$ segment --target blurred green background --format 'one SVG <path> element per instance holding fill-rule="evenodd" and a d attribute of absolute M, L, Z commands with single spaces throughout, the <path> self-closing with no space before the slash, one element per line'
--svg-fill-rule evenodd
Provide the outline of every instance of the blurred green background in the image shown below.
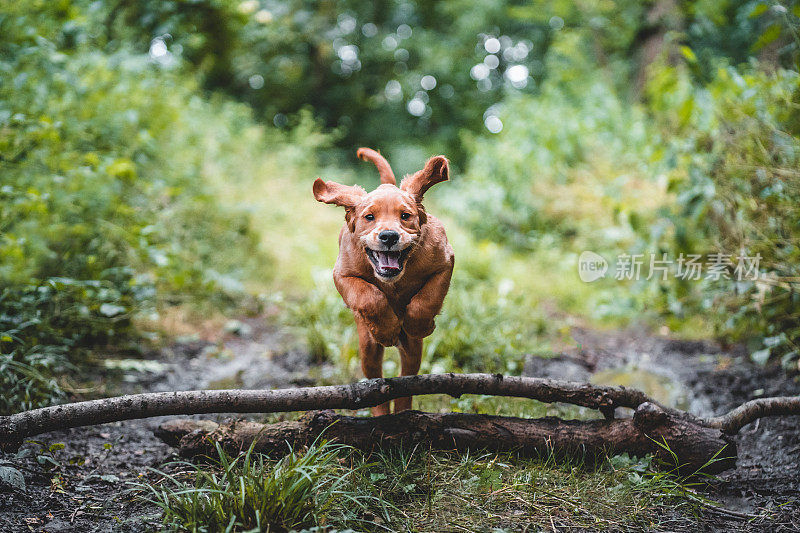
<path fill-rule="evenodd" d="M 338 359 L 357 376 L 353 322 L 329 280 L 342 213 L 312 200 L 311 184 L 316 176 L 374 187 L 376 170 L 354 159 L 358 145 L 381 149 L 399 174 L 416 171 L 430 155 L 444 153 L 452 160 L 452 181 L 431 191 L 427 209 L 444 219 L 458 259 L 453 285 L 436 333 L 427 342 L 423 371 L 493 371 L 519 374 L 524 353 L 551 353 L 568 340 L 569 325 L 622 326 L 634 320 L 678 334 L 744 343 L 758 362 L 776 361 L 796 371 L 800 338 L 800 143 L 799 6 L 797 2 L 701 0 L 462 1 L 85 0 L 0 0 L 0 388 L 0 415 L 63 399 L 68 378 L 111 353 L 138 353 L 164 333 L 165 318 L 179 308 L 201 316 L 269 313 L 294 330 L 317 359 Z M 578 280 L 577 257 L 584 249 L 598 252 L 611 262 L 620 253 L 761 255 L 759 279 L 617 281 L 611 277 L 589 284 Z"/>

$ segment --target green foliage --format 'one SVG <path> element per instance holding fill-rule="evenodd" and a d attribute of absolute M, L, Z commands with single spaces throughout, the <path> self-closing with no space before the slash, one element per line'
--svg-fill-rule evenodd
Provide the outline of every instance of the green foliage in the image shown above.
<path fill-rule="evenodd" d="M 6 415 L 25 410 L 47 405 L 63 398 L 63 392 L 52 376 L 56 370 L 63 370 L 67 367 L 65 354 L 58 346 L 34 348 L 34 353 L 23 352 L 24 346 L 9 353 L 0 354 L 0 370 L 3 376 L 2 385 L 5 391 L 0 401 L 0 414 Z"/>
<path fill-rule="evenodd" d="M 163 305 L 190 302 L 223 309 L 271 281 L 299 301 L 291 320 L 302 328 L 317 360 L 340 356 L 347 370 L 354 366 L 355 340 L 350 317 L 327 278 L 303 299 L 312 272 L 333 262 L 332 216 L 310 200 L 307 181 L 316 173 L 332 173 L 343 155 L 326 150 L 332 145 L 373 144 L 391 153 L 398 172 L 440 149 L 456 160 L 447 194 L 434 191 L 428 201 L 449 215 L 448 232 L 470 232 L 460 240 L 456 276 L 437 330 L 426 345 L 426 370 L 479 370 L 517 373 L 525 351 L 540 350 L 547 330 L 541 304 L 551 301 L 573 313 L 628 318 L 649 310 L 671 316 L 670 324 L 710 317 L 721 336 L 750 340 L 759 357 L 778 354 L 790 365 L 797 357 L 797 109 L 798 8 L 795 2 L 576 2 L 545 0 L 530 5 L 513 2 L 326 2 L 253 0 L 0 2 L 0 265 L 3 386 L 13 391 L 3 409 L 41 405 L 59 389 L 52 376 L 100 350 L 128 348 L 137 337 L 134 319 Z M 576 284 L 573 261 L 580 250 L 706 253 L 723 250 L 762 254 L 763 279 L 757 283 Z M 260 127 L 252 117 L 279 127 Z"/>
<path fill-rule="evenodd" d="M 800 153 L 800 117 L 796 103 L 800 97 L 800 75 L 794 71 L 778 70 L 771 73 L 720 68 L 715 78 L 704 87 L 692 84 L 681 69 L 665 67 L 656 74 L 650 87 L 651 103 L 665 127 L 676 131 L 671 150 L 677 169 L 668 188 L 677 201 L 663 210 L 653 228 L 665 228 L 660 232 L 641 230 L 642 237 L 653 246 L 679 253 L 708 255 L 714 253 L 729 254 L 731 264 L 723 278 L 697 281 L 678 281 L 660 286 L 661 306 L 682 317 L 700 313 L 713 317 L 718 333 L 738 340 L 750 340 L 752 349 L 762 348 L 753 355 L 763 363 L 770 354 L 782 357 L 785 365 L 794 365 L 800 354 L 800 296 L 797 291 L 800 259 Z M 758 272 L 740 276 L 736 271 L 740 258 L 758 258 Z"/>
<path fill-rule="evenodd" d="M 10 285 L 0 295 L 0 383 L 4 391 L 0 405 L 0 415 L 42 406 L 63 396 L 53 376 L 72 369 L 71 363 L 78 360 L 75 352 L 90 346 L 113 344 L 122 347 L 133 338 L 131 313 L 141 296 L 137 294 L 137 287 L 130 284 L 131 272 L 124 269 L 107 270 L 101 279 L 79 280 L 68 278 L 48 278 L 35 285 Z"/>
<path fill-rule="evenodd" d="M 430 4 L 425 2 L 388 1 L 377 4 L 361 0 L 334 3 L 299 0 L 290 2 L 205 0 L 198 2 L 170 2 L 150 1 L 118 4 L 107 13 L 110 42 L 130 41 L 142 52 L 158 41 L 165 44 L 171 55 L 185 57 L 203 78 L 207 87 L 222 90 L 252 105 L 260 117 L 283 128 L 300 109 L 310 106 L 328 127 L 337 127 L 346 146 L 366 144 L 385 147 L 406 142 L 410 133 L 434 135 L 436 141 L 450 142 L 452 152 L 461 127 L 481 128 L 480 114 L 507 90 L 517 91 L 503 80 L 502 71 L 518 62 L 531 63 L 534 49 L 545 48 L 550 30 L 546 20 L 509 16 L 503 2 Z M 491 76 L 492 82 L 478 86 L 468 73 L 487 56 L 483 43 L 499 24 L 509 32 L 502 45 L 511 52 L 499 56 L 500 66 Z M 420 82 L 425 75 L 436 77 L 436 86 L 426 89 Z M 420 107 L 413 114 L 407 110 L 408 102 L 417 99 Z"/>
<path fill-rule="evenodd" d="M 451 195 L 444 199 L 452 214 L 458 214 L 479 237 L 505 243 L 521 250 L 534 250 L 553 236 L 568 241 L 577 237 L 584 242 L 591 239 L 594 246 L 617 242 L 631 237 L 624 220 L 635 205 L 653 201 L 649 197 L 657 188 L 651 177 L 657 170 L 654 160 L 658 157 L 659 138 L 648 125 L 644 111 L 620 97 L 600 73 L 591 72 L 586 75 L 581 88 L 572 88 L 574 94 L 566 93 L 558 83 L 546 83 L 540 96 L 511 99 L 495 109 L 503 124 L 503 131 L 494 138 L 476 137 L 470 144 L 471 160 L 459 195 Z"/>
<path fill-rule="evenodd" d="M 521 373 L 525 354 L 542 350 L 542 340 L 549 331 L 545 318 L 534 302 L 521 293 L 512 279 L 501 277 L 497 272 L 493 272 L 483 279 L 472 277 L 463 271 L 455 275 L 442 313 L 436 320 L 437 328 L 424 344 L 423 371 L 436 373 L 447 372 L 487 372 L 517 375 Z M 469 260 L 465 260 L 462 267 L 467 267 Z"/>
<path fill-rule="evenodd" d="M 243 296 L 243 280 L 256 271 L 269 275 L 269 259 L 262 253 L 247 214 L 218 200 L 216 174 L 228 174 L 239 163 L 231 156 L 210 160 L 207 141 L 218 136 L 256 152 L 265 136 L 255 135 L 247 110 L 227 104 L 205 102 L 196 97 L 194 85 L 170 69 L 125 49 L 107 55 L 92 48 L 84 14 L 72 6 L 44 3 L 29 8 L 5 2 L 0 23 L 0 73 L 12 83 L 0 83 L 0 284 L 0 347 L 4 368 L 0 385 L 10 393 L 4 396 L 2 412 L 41 406 L 60 394 L 52 377 L 101 347 L 123 348 L 138 335 L 132 323 L 137 314 L 167 303 L 200 302 L 210 305 L 230 305 Z"/>
<path fill-rule="evenodd" d="M 755 30 L 756 40 L 749 43 L 751 53 L 758 53 L 762 60 L 775 63 L 787 69 L 800 70 L 800 41 L 798 31 L 800 24 L 800 4 L 795 0 L 776 2 L 761 1 L 744 4 L 737 13 L 741 26 L 748 25 Z M 747 17 L 749 24 L 744 24 L 741 15 L 746 9 L 750 9 Z"/>
<path fill-rule="evenodd" d="M 335 360 L 335 356 L 345 353 L 354 346 L 349 346 L 354 340 L 355 327 L 351 312 L 347 308 L 333 285 L 331 270 L 319 270 L 314 273 L 314 287 L 308 291 L 304 298 L 289 304 L 286 319 L 286 325 L 294 328 L 304 338 L 308 351 L 315 361 Z"/>
<path fill-rule="evenodd" d="M 578 35 L 564 34 L 552 44 L 546 60 L 563 72 L 544 81 L 539 95 L 511 98 L 493 110 L 503 122 L 503 131 L 495 137 L 470 138 L 472 157 L 460 193 L 443 199 L 451 214 L 466 222 L 476 235 L 530 252 L 552 245 L 574 253 L 590 249 L 610 259 L 621 253 L 665 254 L 674 261 L 682 254 L 728 254 L 733 262 L 723 279 L 679 280 L 672 274 L 666 282 L 619 283 L 612 289 L 598 281 L 592 303 L 603 293 L 613 296 L 602 306 L 617 316 L 632 316 L 648 309 L 669 317 L 671 327 L 706 319 L 722 338 L 747 341 L 759 362 L 776 355 L 788 366 L 796 365 L 800 332 L 797 286 L 798 236 L 798 117 L 798 73 L 792 69 L 767 72 L 754 67 L 715 66 L 716 71 L 698 77 L 695 53 L 687 47 L 681 50 L 686 61 L 671 66 L 660 60 L 649 67 L 645 105 L 631 102 L 607 80 L 606 72 L 586 63 Z M 736 280 L 737 256 L 761 257 L 759 280 Z"/>
<path fill-rule="evenodd" d="M 165 2 L 150 0 L 99 4 L 93 17 L 104 27 L 109 47 L 127 43 L 142 53 L 156 45 L 163 63 L 185 58 L 207 88 L 219 89 L 251 105 L 262 119 L 282 127 L 292 122 L 295 112 L 310 106 L 326 126 L 340 130 L 342 146 L 371 145 L 396 149 L 405 144 L 418 144 L 413 136 L 425 135 L 427 147 L 440 145 L 459 162 L 468 154 L 459 141 L 463 131 L 482 132 L 486 110 L 510 96 L 537 93 L 540 83 L 552 77 L 566 78 L 559 65 L 543 60 L 564 35 L 580 35 L 585 58 L 614 72 L 621 88 L 636 74 L 638 56 L 652 35 L 670 35 L 697 52 L 696 67 L 699 78 L 714 72 L 716 58 L 728 56 L 735 65 L 775 47 L 782 62 L 797 57 L 789 39 L 795 4 L 770 6 L 767 2 L 713 2 L 695 0 L 678 4 L 646 3 L 635 1 L 573 3 L 565 0 L 542 0 L 532 3 L 493 1 L 480 2 L 438 2 L 389 0 L 377 3 L 361 0 L 332 2 L 253 0 L 202 0 Z M 516 80 L 510 68 L 524 67 L 525 75 Z M 436 78 L 435 88 L 421 82 L 425 75 Z M 499 49 L 484 46 L 488 39 L 497 39 Z M 580 77 L 571 77 L 572 84 L 581 85 Z"/>
<path fill-rule="evenodd" d="M 357 514 L 364 506 L 365 498 L 353 493 L 349 473 L 338 463 L 344 447 L 323 443 L 316 443 L 303 452 L 292 452 L 276 462 L 269 461 L 264 455 L 253 453 L 252 448 L 234 458 L 230 456 L 217 444 L 218 456 L 210 467 L 197 467 L 190 463 L 180 464 L 191 469 L 194 479 L 185 480 L 185 473 L 179 477 L 162 473 L 163 485 L 139 485 L 140 495 L 163 510 L 162 521 L 169 530 L 197 532 L 240 531 L 284 531 L 320 524 L 340 515 L 357 520 Z"/>
<path fill-rule="evenodd" d="M 201 136 L 183 130 L 191 125 L 190 114 L 213 112 L 213 108 L 192 103 L 192 86 L 151 64 L 146 58 L 122 53 L 112 57 L 91 53 L 65 57 L 48 42 L 22 50 L 23 43 L 11 43 L 12 57 L 19 61 L 9 69 L 20 74 L 14 87 L 3 85 L 1 117 L 5 117 L 2 138 L 4 175 L 2 220 L 4 239 L 2 277 L 22 282 L 56 276 L 93 280 L 109 269 L 132 265 L 156 273 L 160 283 L 169 288 L 203 290 L 214 288 L 215 282 L 199 265 L 214 268 L 210 251 L 224 245 L 246 249 L 254 244 L 246 218 L 217 208 L 210 188 L 202 180 L 203 151 L 191 147 Z"/>

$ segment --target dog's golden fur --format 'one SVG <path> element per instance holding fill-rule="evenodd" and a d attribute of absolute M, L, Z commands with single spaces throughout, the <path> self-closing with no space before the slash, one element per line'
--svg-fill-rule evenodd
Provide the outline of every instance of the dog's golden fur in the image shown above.
<path fill-rule="evenodd" d="M 423 195 L 433 185 L 448 179 L 449 170 L 447 158 L 440 156 L 432 157 L 423 169 L 403 179 L 398 188 L 389 163 L 375 150 L 362 148 L 357 152 L 360 158 L 375 163 L 383 183 L 370 194 L 360 187 L 316 180 L 313 187 L 314 197 L 321 202 L 345 207 L 345 224 L 339 234 L 339 253 L 333 276 L 336 287 L 355 317 L 359 338 L 359 353 L 364 374 L 368 378 L 381 377 L 384 346 L 398 346 L 401 358 L 401 375 L 416 375 L 420 367 L 423 338 L 431 334 L 435 327 L 434 318 L 440 311 L 449 286 L 454 264 L 454 255 L 440 221 L 426 212 L 422 204 Z M 395 400 L 395 412 L 411 408 L 412 399 L 408 397 Z M 371 409 L 374 415 L 389 414 L 389 402 Z"/>

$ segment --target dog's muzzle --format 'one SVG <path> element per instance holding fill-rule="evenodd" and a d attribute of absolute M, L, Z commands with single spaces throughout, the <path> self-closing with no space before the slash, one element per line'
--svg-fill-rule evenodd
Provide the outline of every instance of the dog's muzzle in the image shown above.
<path fill-rule="evenodd" d="M 410 247 L 403 250 L 377 250 L 366 248 L 366 253 L 375 270 L 377 275 L 384 278 L 391 278 L 395 277 L 401 273 L 408 255 Z"/>

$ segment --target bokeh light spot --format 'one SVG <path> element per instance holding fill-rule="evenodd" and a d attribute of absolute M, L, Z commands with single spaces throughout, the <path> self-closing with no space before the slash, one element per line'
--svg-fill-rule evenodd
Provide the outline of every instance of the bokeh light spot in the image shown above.
<path fill-rule="evenodd" d="M 503 128 L 503 124 L 499 117 L 494 115 L 490 115 L 485 118 L 484 124 L 488 131 L 494 134 L 499 133 Z"/>
<path fill-rule="evenodd" d="M 437 85 L 437 81 L 435 77 L 431 75 L 426 75 L 422 77 L 420 83 L 422 88 L 427 91 L 434 89 Z"/>
<path fill-rule="evenodd" d="M 494 54 L 500 51 L 501 47 L 501 42 L 496 38 L 492 37 L 487 39 L 484 43 L 484 47 L 487 52 L 491 54 Z"/>
<path fill-rule="evenodd" d="M 374 37 L 378 32 L 378 28 L 375 24 L 370 22 L 363 25 L 361 29 L 362 33 L 365 37 Z"/>
<path fill-rule="evenodd" d="M 354 45 L 347 45 L 345 46 L 341 46 L 338 50 L 338 55 L 341 60 L 347 62 L 352 62 L 358 59 L 358 48 Z"/>
<path fill-rule="evenodd" d="M 505 76 L 512 84 L 524 82 L 527 78 L 529 74 L 528 68 L 524 65 L 517 64 L 510 67 L 505 71 Z"/>
<path fill-rule="evenodd" d="M 415 97 L 415 98 L 409 101 L 407 105 L 407 109 L 410 114 L 419 117 L 425 113 L 427 105 L 419 98 Z"/>
<path fill-rule="evenodd" d="M 398 46 L 398 42 L 396 38 L 392 35 L 388 35 L 383 39 L 382 44 L 383 48 L 388 51 L 392 51 Z"/>
<path fill-rule="evenodd" d="M 401 85 L 398 81 L 393 79 L 388 81 L 385 86 L 384 91 L 387 100 L 394 101 L 399 101 L 402 97 L 402 89 Z"/>
<path fill-rule="evenodd" d="M 149 51 L 149 54 L 152 58 L 157 59 L 164 57 L 168 54 L 168 49 L 166 44 L 163 40 L 159 38 L 152 41 Z"/>
<path fill-rule="evenodd" d="M 273 118 L 273 122 L 276 127 L 282 128 L 288 125 L 288 118 L 285 114 L 281 113 L 276 113 Z"/>
<path fill-rule="evenodd" d="M 553 30 L 559 30 L 563 28 L 565 23 L 563 19 L 564 18 L 562 18 L 558 16 L 554 16 L 549 20 L 549 24 Z"/>
<path fill-rule="evenodd" d="M 487 78 L 490 73 L 490 68 L 483 63 L 479 63 L 471 68 L 470 73 L 471 78 L 477 81 L 483 80 Z"/>
<path fill-rule="evenodd" d="M 344 34 L 348 34 L 352 32 L 356 28 L 357 24 L 356 19 L 350 15 L 346 14 L 342 14 L 337 19 L 339 30 Z"/>
<path fill-rule="evenodd" d="M 258 74 L 253 74 L 255 75 L 250 76 L 248 80 L 249 85 L 252 89 L 257 90 L 263 88 L 265 82 L 264 77 Z"/>
<path fill-rule="evenodd" d="M 396 32 L 399 38 L 404 39 L 411 37 L 412 33 L 412 28 L 406 24 L 402 24 L 398 27 Z"/>
<path fill-rule="evenodd" d="M 258 23 L 265 24 L 272 22 L 273 16 L 271 12 L 267 10 L 262 9 L 255 14 L 254 18 Z"/>

